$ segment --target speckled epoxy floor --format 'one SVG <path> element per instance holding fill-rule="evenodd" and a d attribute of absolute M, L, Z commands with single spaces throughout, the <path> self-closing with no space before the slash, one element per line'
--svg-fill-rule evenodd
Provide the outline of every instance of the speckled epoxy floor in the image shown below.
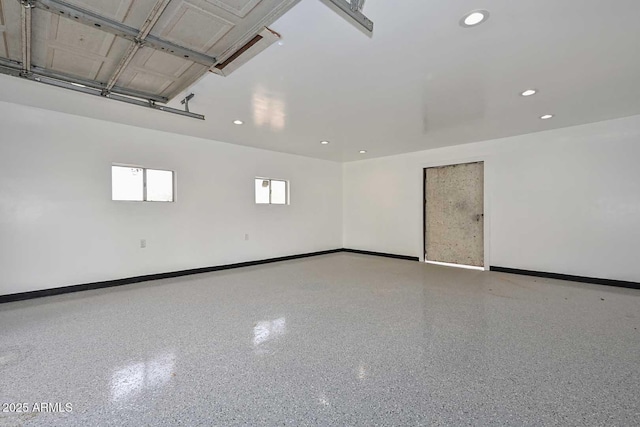
<path fill-rule="evenodd" d="M 341 253 L 299 260 L 0 305 L 0 403 L 29 403 L 29 413 L 0 413 L 0 426 L 71 425 L 77 426 L 210 425 L 367 425 L 640 425 L 640 291 L 519 276 L 465 270 L 352 254 Z M 72 412 L 38 413 L 31 411 L 34 402 L 72 403 Z"/>

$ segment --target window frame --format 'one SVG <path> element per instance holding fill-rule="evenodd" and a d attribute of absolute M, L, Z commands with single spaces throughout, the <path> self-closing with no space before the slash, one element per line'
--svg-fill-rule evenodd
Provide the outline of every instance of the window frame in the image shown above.
<path fill-rule="evenodd" d="M 286 206 L 290 205 L 290 184 L 288 180 L 283 179 L 260 177 L 254 177 L 254 204 L 257 205 L 282 206 Z M 269 203 L 260 203 L 256 201 L 255 184 L 257 180 L 265 181 L 269 181 Z M 283 182 L 285 185 L 285 203 L 272 203 L 272 187 L 271 182 L 273 181 Z"/>
<path fill-rule="evenodd" d="M 112 181 L 111 189 L 112 193 L 112 197 L 111 200 L 115 202 L 124 202 L 147 203 L 175 203 L 177 198 L 176 189 L 176 171 L 169 169 L 162 169 L 150 167 L 145 167 L 138 165 L 119 163 L 111 163 Z M 143 178 L 143 200 L 129 200 L 113 199 L 113 167 L 134 168 L 142 170 Z M 166 172 L 171 172 L 172 176 L 172 200 L 168 201 L 158 200 L 147 200 L 147 170 L 150 170 Z"/>

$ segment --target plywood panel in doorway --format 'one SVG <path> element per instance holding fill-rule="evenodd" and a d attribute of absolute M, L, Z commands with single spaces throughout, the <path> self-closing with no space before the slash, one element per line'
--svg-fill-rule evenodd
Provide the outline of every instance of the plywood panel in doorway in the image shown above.
<path fill-rule="evenodd" d="M 484 164 L 480 162 L 430 168 L 426 169 L 425 198 L 425 232 L 425 256 L 426 260 L 473 266 L 484 266 L 484 208 Z"/>

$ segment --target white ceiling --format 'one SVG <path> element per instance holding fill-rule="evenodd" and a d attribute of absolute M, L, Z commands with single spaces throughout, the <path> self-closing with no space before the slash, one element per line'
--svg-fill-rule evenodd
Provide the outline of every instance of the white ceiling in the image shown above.
<path fill-rule="evenodd" d="M 271 27 L 283 35 L 283 46 L 274 45 L 226 78 L 209 74 L 189 90 L 197 94 L 190 104 L 191 111 L 207 115 L 204 122 L 151 110 L 155 121 L 136 120 L 130 113 L 114 120 L 222 141 L 339 161 L 350 161 L 515 135 L 632 115 L 640 113 L 640 24 L 640 0 L 407 0 L 403 1 L 367 0 L 363 12 L 376 23 L 372 39 L 367 37 L 318 0 L 303 0 Z M 465 13 L 475 9 L 487 9 L 491 15 L 490 20 L 474 28 L 461 28 L 458 23 Z M 86 103 L 79 113 L 99 117 L 102 103 L 119 104 L 108 100 Z M 540 90 L 536 96 L 523 98 L 518 93 L 531 87 Z M 543 122 L 538 117 L 547 112 L 556 116 Z M 239 127 L 231 121 L 240 119 L 246 123 Z M 145 109 L 118 104 L 117 108 Z M 321 140 L 332 141 L 328 146 L 320 145 Z"/>

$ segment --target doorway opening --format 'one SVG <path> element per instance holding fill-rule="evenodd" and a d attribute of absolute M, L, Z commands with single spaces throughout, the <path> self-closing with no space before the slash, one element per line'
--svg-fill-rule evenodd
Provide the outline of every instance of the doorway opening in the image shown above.
<path fill-rule="evenodd" d="M 475 162 L 425 168 L 423 177 L 424 189 L 424 262 L 441 265 L 484 270 L 484 162 Z"/>

